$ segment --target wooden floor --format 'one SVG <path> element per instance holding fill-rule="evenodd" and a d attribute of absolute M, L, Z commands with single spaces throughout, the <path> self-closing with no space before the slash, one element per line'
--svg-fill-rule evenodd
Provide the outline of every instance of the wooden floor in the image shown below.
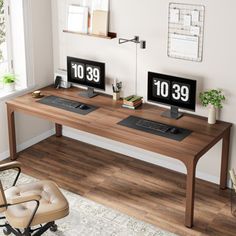
<path fill-rule="evenodd" d="M 110 207 L 166 230 L 181 235 L 210 235 L 219 236 L 236 235 L 236 219 L 231 215 L 230 206 L 230 191 L 219 191 L 218 186 L 201 180 L 197 180 L 196 187 L 195 216 L 195 225 L 192 229 L 188 229 L 184 226 L 185 192 L 185 175 L 184 175 L 125 156 L 67 138 L 56 138 L 54 136 L 20 153 L 19 161 L 23 163 L 23 172 L 32 176 L 43 179 L 50 179 L 55 181 L 63 188 Z"/>

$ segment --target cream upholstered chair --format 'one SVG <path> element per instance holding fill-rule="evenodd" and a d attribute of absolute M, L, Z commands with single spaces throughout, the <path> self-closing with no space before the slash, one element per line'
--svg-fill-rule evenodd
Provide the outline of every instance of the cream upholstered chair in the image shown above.
<path fill-rule="evenodd" d="M 0 180 L 0 213 L 3 215 L 0 219 L 5 219 L 6 223 L 0 227 L 4 227 L 3 232 L 6 236 L 12 233 L 18 236 L 39 236 L 49 229 L 52 231 L 57 231 L 57 226 L 54 221 L 69 215 L 69 209 L 68 202 L 54 182 L 45 180 L 27 184 L 15 186 L 21 172 L 20 163 L 18 162 L 12 162 L 6 164 L 0 165 L 0 171 L 12 169 L 18 170 L 17 175 L 12 187 L 11 187 L 4 191 Z"/>

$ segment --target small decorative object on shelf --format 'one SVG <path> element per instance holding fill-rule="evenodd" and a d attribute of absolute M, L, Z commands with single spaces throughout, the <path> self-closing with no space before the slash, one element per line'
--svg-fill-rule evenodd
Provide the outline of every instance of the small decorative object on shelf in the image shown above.
<path fill-rule="evenodd" d="M 216 109 L 218 109 L 223 108 L 222 101 L 226 100 L 225 99 L 225 96 L 223 95 L 221 90 L 218 90 L 215 89 L 211 90 L 203 92 L 200 93 L 199 97 L 202 104 L 202 105 L 206 107 L 206 106 L 210 105 L 209 113 L 208 118 L 208 123 L 211 124 L 215 124 L 216 122 Z"/>
<path fill-rule="evenodd" d="M 122 86 L 122 82 L 117 82 L 117 80 L 115 80 L 113 86 L 112 84 L 113 92 L 113 100 L 118 101 L 120 98 L 120 93 Z"/>
<path fill-rule="evenodd" d="M 236 216 L 236 177 L 234 169 L 233 169 L 229 171 L 232 185 L 231 190 L 231 209 L 232 215 Z"/>
<path fill-rule="evenodd" d="M 141 105 L 143 101 L 142 102 L 142 97 L 136 95 L 133 95 L 129 96 L 123 99 L 123 103 L 122 107 L 134 110 L 137 108 Z"/>
<path fill-rule="evenodd" d="M 13 74 L 6 74 L 2 76 L 1 81 L 3 83 L 4 87 L 4 91 L 7 92 L 11 92 L 15 91 L 16 76 Z"/>

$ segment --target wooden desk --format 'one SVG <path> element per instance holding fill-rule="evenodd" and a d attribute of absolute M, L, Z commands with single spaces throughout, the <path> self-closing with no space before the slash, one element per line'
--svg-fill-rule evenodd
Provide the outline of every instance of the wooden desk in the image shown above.
<path fill-rule="evenodd" d="M 164 109 L 152 105 L 144 104 L 142 108 L 134 111 L 121 108 L 121 102 L 114 102 L 110 96 L 100 95 L 94 98 L 89 99 L 78 97 L 78 89 L 74 88 L 57 90 L 51 87 L 42 88 L 43 95 L 54 95 L 73 100 L 80 101 L 80 102 L 98 106 L 100 108 L 85 116 L 80 115 L 38 103 L 28 94 L 7 102 L 10 154 L 12 160 L 17 159 L 16 146 L 14 112 L 19 112 L 38 117 L 56 123 L 56 134 L 58 137 L 62 136 L 62 127 L 63 125 L 120 142 L 134 146 L 182 161 L 185 165 L 187 170 L 186 193 L 185 226 L 189 227 L 193 227 L 194 203 L 195 181 L 196 166 L 199 159 L 220 140 L 223 138 L 220 182 L 220 189 L 226 189 L 230 138 L 230 129 L 233 124 L 219 121 L 214 125 L 209 125 L 205 118 L 193 115 L 185 114 L 180 120 L 171 120 L 160 116 Z M 121 126 L 116 124 L 130 115 L 134 115 L 175 126 L 193 130 L 192 134 L 180 142 Z"/>

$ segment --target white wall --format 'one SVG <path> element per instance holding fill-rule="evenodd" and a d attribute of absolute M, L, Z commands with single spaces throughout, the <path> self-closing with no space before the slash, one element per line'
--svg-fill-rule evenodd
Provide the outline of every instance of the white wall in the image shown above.
<path fill-rule="evenodd" d="M 51 2 L 47 0 L 30 0 L 31 10 L 30 8 L 32 18 L 30 19 L 32 27 L 32 35 L 30 35 L 32 39 L 33 51 L 33 59 L 32 57 L 34 67 L 32 68 L 35 82 L 37 87 L 45 86 L 52 83 L 53 73 L 53 59 L 52 38 L 51 15 Z M 52 124 L 43 121 L 38 119 L 19 114 L 16 114 L 17 138 L 17 144 L 26 147 L 26 143 L 30 140 L 38 140 L 51 132 L 47 132 L 52 129 Z M 0 159 L 7 157 L 8 153 L 8 142 L 7 125 L 7 121 L 5 105 L 5 101 L 0 101 Z"/>
<path fill-rule="evenodd" d="M 202 4 L 206 6 L 205 25 L 204 50 L 203 62 L 199 63 L 173 59 L 167 57 L 168 8 L 169 1 L 165 0 L 111 0 L 110 25 L 110 31 L 117 32 L 119 37 L 131 38 L 135 35 L 139 35 L 143 39 L 147 40 L 147 50 L 139 50 L 138 63 L 139 63 L 138 78 L 138 93 L 146 98 L 146 89 L 147 71 L 153 71 L 174 74 L 180 76 L 184 76 L 198 80 L 198 91 L 213 88 L 220 88 L 224 90 L 227 100 L 221 113 L 220 119 L 234 123 L 236 123 L 235 111 L 236 97 L 236 72 L 235 68 L 236 38 L 236 32 L 234 24 L 236 17 L 235 13 L 236 5 L 236 0 L 216 0 L 212 1 L 200 0 L 178 1 L 179 3 Z M 54 47 L 54 65 L 55 69 L 62 68 L 66 69 L 66 55 L 97 60 L 106 62 L 107 78 L 117 78 L 124 83 L 125 96 L 134 92 L 135 59 L 135 45 L 131 44 L 118 45 L 118 40 L 107 40 L 87 37 L 63 33 L 62 30 L 66 28 L 66 0 L 52 0 Z M 115 142 L 106 144 L 107 141 L 94 136 L 77 133 L 73 130 L 65 129 L 66 134 L 101 146 L 165 165 L 171 166 L 175 169 L 183 171 L 183 166 L 171 160 L 164 164 L 164 159 L 157 155 L 150 157 L 150 153 L 124 146 Z M 198 175 L 203 178 L 216 182 L 219 178 L 221 143 L 216 146 L 200 160 L 198 167 Z M 236 146 L 233 145 L 235 141 L 235 133 L 233 127 L 232 138 L 230 167 L 236 167 Z M 207 110 L 198 105 L 197 107 L 196 114 L 207 116 Z M 111 86 L 107 88 L 107 93 L 111 93 Z M 118 145 L 117 149 L 114 145 Z"/>

